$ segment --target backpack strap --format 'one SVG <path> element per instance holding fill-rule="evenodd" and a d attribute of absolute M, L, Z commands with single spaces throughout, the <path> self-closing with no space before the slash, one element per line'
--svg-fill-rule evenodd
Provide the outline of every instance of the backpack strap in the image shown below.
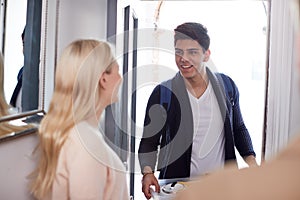
<path fill-rule="evenodd" d="M 160 86 L 160 105 L 161 105 L 167 109 L 167 111 L 169 111 L 171 99 L 171 97 L 172 91 L 171 93 L 172 85 L 172 80 L 169 80 L 162 82 Z"/>
<path fill-rule="evenodd" d="M 160 88 L 160 105 L 164 107 L 167 111 L 168 114 L 168 112 L 170 108 L 171 99 L 172 91 L 171 93 L 172 85 L 172 81 L 171 79 L 161 83 Z M 163 159 L 163 166 L 165 166 L 160 175 L 163 178 L 165 178 L 168 164 L 170 159 L 170 155 L 171 149 L 170 145 L 168 145 L 166 147 L 166 153 Z M 166 136 L 166 141 L 167 145 L 171 141 L 170 130 L 169 126 L 166 126 L 165 132 Z M 166 116 L 167 119 L 167 114 Z"/>
<path fill-rule="evenodd" d="M 229 77 L 221 73 L 215 73 L 221 85 L 222 84 L 224 86 L 225 92 L 227 98 L 231 104 L 233 107 L 234 105 L 234 95 L 233 84 L 229 78 Z"/>

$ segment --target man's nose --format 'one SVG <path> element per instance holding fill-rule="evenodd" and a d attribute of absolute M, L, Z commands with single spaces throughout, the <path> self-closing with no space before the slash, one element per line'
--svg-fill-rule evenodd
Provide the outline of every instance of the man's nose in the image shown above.
<path fill-rule="evenodd" d="M 185 52 L 183 52 L 181 56 L 180 61 L 184 62 L 189 60 L 188 57 L 187 53 Z"/>

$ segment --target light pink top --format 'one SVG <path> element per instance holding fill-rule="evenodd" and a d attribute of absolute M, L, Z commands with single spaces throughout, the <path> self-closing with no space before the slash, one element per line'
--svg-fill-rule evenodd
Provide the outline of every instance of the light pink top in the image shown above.
<path fill-rule="evenodd" d="M 55 181 L 53 185 L 52 192 L 46 199 L 61 200 L 67 199 L 76 200 L 82 199 L 87 200 L 95 199 L 100 200 L 114 200 L 129 199 L 126 177 L 126 171 L 119 158 L 111 148 L 107 145 L 98 129 L 85 122 L 82 122 L 72 129 L 69 137 L 63 146 L 59 157 Z"/>

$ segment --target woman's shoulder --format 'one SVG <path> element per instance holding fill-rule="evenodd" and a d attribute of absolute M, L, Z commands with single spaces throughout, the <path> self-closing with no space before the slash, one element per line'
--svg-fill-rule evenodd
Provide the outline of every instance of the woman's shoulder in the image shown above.
<path fill-rule="evenodd" d="M 120 170 L 124 170 L 124 167 L 120 159 L 117 155 L 109 146 L 106 142 L 103 136 L 103 135 L 98 128 L 92 126 L 85 122 L 82 122 L 73 127 L 70 133 L 70 137 L 68 139 L 70 144 L 71 143 L 72 144 L 74 148 L 80 149 L 80 151 L 86 155 L 91 157 L 99 163 L 106 166 L 116 168 Z"/>

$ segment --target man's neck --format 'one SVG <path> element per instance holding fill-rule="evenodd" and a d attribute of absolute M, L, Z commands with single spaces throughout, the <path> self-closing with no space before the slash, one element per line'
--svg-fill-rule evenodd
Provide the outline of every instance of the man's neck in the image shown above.
<path fill-rule="evenodd" d="M 208 76 L 207 76 L 205 68 L 202 69 L 204 70 L 199 71 L 199 73 L 195 76 L 192 78 L 188 79 L 184 79 L 185 81 L 186 88 L 190 91 L 191 94 L 197 98 L 200 98 L 207 88 L 209 80 L 208 81 Z"/>

